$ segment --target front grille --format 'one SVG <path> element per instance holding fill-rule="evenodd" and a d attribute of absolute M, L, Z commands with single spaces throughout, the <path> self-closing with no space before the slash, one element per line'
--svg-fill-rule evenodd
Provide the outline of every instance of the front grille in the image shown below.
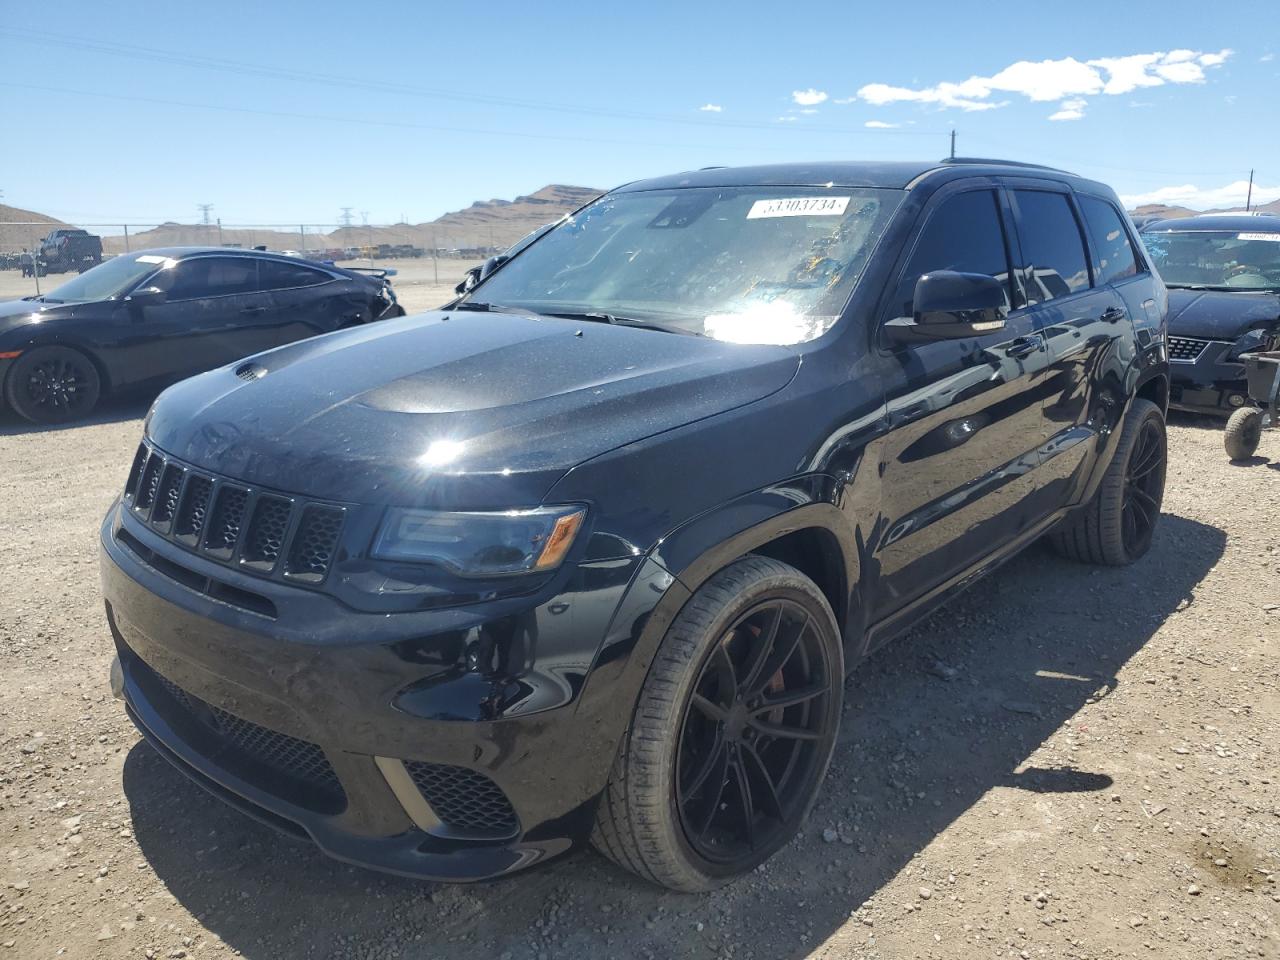
<path fill-rule="evenodd" d="M 220 738 L 241 762 L 235 771 L 253 780 L 252 771 L 244 768 L 243 761 L 269 769 L 274 775 L 286 778 L 302 788 L 290 798 L 313 808 L 335 810 L 346 802 L 341 782 L 320 745 L 266 728 L 206 702 L 143 664 L 144 669 L 154 677 L 183 712 Z M 221 755 L 218 762 L 227 762 L 227 755 Z"/>
<path fill-rule="evenodd" d="M 1189 362 L 1196 362 L 1213 341 L 1205 339 L 1169 336 L 1168 341 L 1170 360 Z"/>
<path fill-rule="evenodd" d="M 205 539 L 205 548 L 211 552 L 228 555 L 233 551 L 240 535 L 248 500 L 248 489 L 225 484 L 220 487 L 210 519 Z"/>
<path fill-rule="evenodd" d="M 323 583 L 339 555 L 340 540 L 346 514 L 344 506 L 296 499 L 278 493 L 264 491 L 202 472 L 143 444 L 139 449 L 125 490 L 125 501 L 134 515 L 157 533 L 192 552 L 254 574 L 316 586 Z"/>
<path fill-rule="evenodd" d="M 411 778 L 435 813 L 448 826 L 468 834 L 495 837 L 508 837 L 516 834 L 518 823 L 514 810 L 502 790 L 491 780 L 479 772 L 462 767 L 418 761 L 404 761 Z"/>

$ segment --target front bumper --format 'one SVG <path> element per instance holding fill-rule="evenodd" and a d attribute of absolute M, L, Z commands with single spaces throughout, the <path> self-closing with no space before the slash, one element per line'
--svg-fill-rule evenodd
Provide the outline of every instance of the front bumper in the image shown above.
<path fill-rule="evenodd" d="M 642 577 L 646 594 L 658 595 L 672 580 L 651 560 L 576 572 L 573 586 L 513 617 L 524 624 L 522 654 L 501 679 L 442 659 L 440 651 L 461 650 L 463 663 L 488 636 L 513 637 L 511 613 L 485 605 L 389 615 L 357 612 L 322 594 L 245 578 L 255 591 L 289 593 L 277 606 L 290 614 L 288 624 L 213 597 L 169 576 L 173 558 L 197 573 L 234 581 L 242 575 L 173 551 L 171 560 L 160 537 L 145 544 L 118 535 L 121 519 L 113 507 L 101 529 L 102 588 L 120 665 L 118 681 L 130 715 L 146 738 L 193 780 L 242 810 L 284 831 L 313 840 L 323 851 L 344 861 L 409 876 L 454 881 L 496 877 L 560 854 L 586 837 L 634 696 L 618 689 L 584 708 L 580 695 L 592 661 L 550 663 L 546 652 L 567 649 L 555 632 L 571 631 L 597 648 L 630 584 Z"/>
<path fill-rule="evenodd" d="M 1249 401 L 1243 365 L 1226 359 L 1234 345 L 1232 342 L 1181 337 L 1172 339 L 1191 346 L 1183 351 L 1189 359 L 1170 358 L 1170 406 L 1175 409 L 1221 416 L 1228 415 Z"/>

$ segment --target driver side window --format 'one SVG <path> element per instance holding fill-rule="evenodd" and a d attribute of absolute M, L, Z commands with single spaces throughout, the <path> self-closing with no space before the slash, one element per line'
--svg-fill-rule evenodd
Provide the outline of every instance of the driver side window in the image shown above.
<path fill-rule="evenodd" d="M 1004 284 L 1006 310 L 1010 305 L 1010 273 L 1004 231 L 995 190 L 975 190 L 956 194 L 946 199 L 929 215 L 898 283 L 891 307 L 893 317 L 908 317 L 912 315 L 915 286 L 920 276 L 934 271 L 945 270 L 993 276 Z"/>

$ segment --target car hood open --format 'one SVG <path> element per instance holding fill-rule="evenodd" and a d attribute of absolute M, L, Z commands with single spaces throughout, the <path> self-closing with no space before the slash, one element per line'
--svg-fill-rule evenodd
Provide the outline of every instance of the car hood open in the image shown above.
<path fill-rule="evenodd" d="M 1264 293 L 1240 293 L 1224 291 L 1204 291 L 1174 288 L 1169 290 L 1169 335 L 1229 341 L 1234 341 L 1250 329 L 1276 322 L 1280 317 L 1280 295 Z"/>
<path fill-rule="evenodd" d="M 180 383 L 160 396 L 148 420 L 148 435 L 162 450 L 200 467 L 253 484 L 308 496 L 349 502 L 435 505 L 455 509 L 500 508 L 537 503 L 569 468 L 609 450 L 763 398 L 787 385 L 799 368 L 799 355 L 787 347 L 744 345 L 599 323 L 500 313 L 435 312 L 336 333 L 284 347 Z"/>

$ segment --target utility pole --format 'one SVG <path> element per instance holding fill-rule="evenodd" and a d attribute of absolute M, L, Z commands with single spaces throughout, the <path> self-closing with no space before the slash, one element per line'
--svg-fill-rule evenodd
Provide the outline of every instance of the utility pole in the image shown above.
<path fill-rule="evenodd" d="M 223 246 L 223 240 L 221 219 L 217 217 L 217 222 L 218 240 L 219 246 Z"/>
<path fill-rule="evenodd" d="M 950 159 L 955 159 L 956 154 L 955 150 L 956 136 L 956 130 L 953 128 L 950 133 Z"/>
<path fill-rule="evenodd" d="M 369 224 L 368 219 L 369 210 L 361 211 L 362 221 L 366 229 L 366 238 L 370 264 L 372 267 L 374 260 L 373 253 L 372 234 Z"/>
<path fill-rule="evenodd" d="M 1246 212 L 1250 212 L 1251 208 L 1251 198 L 1254 175 L 1254 170 L 1251 168 L 1249 177 L 1247 198 L 1246 203 Z"/>

